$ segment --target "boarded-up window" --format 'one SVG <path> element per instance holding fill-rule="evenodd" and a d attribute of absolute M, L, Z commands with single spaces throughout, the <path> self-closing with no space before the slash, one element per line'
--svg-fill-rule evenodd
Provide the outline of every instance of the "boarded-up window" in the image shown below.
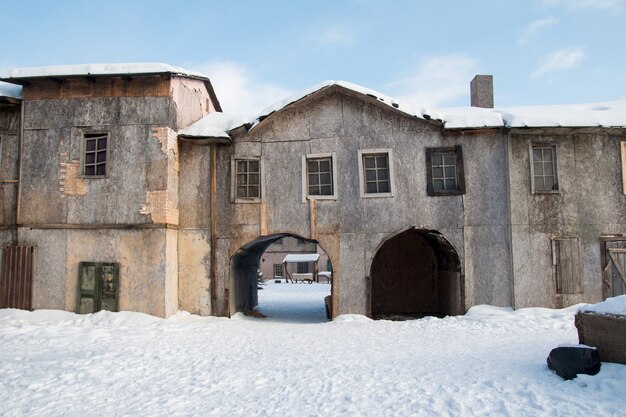
<path fill-rule="evenodd" d="M 554 238 L 552 241 L 553 263 L 553 267 L 556 285 L 557 294 L 577 294 L 581 293 L 581 276 L 580 253 L 580 243 L 579 238 Z"/>
<path fill-rule="evenodd" d="M 105 263 L 81 262 L 79 265 L 79 298 L 78 313 L 83 314 L 92 313 L 103 310 L 114 311 L 118 310 L 119 264 L 115 263 Z"/>
<path fill-rule="evenodd" d="M 0 308 L 15 308 L 29 310 L 32 308 L 31 303 L 32 281 L 33 269 L 33 254 L 34 248 L 30 246 L 10 246 L 4 248 L 2 252 L 0 279 Z"/>

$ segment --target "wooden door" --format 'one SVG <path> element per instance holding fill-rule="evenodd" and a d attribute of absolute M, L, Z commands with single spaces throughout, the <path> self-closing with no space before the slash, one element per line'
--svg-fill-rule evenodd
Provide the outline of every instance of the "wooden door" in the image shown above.
<path fill-rule="evenodd" d="M 34 248 L 31 246 L 10 246 L 4 248 L 2 252 L 2 259 L 0 277 L 0 308 L 14 308 L 28 310 L 32 309 L 31 300 L 32 296 L 33 256 Z"/>
<path fill-rule="evenodd" d="M 626 240 L 616 240 L 605 242 L 605 263 L 603 273 L 603 285 L 605 298 L 626 294 Z"/>

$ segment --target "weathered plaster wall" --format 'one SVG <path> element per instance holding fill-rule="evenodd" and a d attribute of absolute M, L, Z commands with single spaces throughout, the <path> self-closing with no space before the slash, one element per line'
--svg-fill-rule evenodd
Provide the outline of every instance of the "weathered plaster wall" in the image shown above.
<path fill-rule="evenodd" d="M 153 315 L 163 317 L 173 314 L 177 309 L 171 305 L 177 297 L 177 281 L 171 279 L 173 271 L 167 269 L 176 265 L 169 265 L 167 250 L 175 250 L 176 231 L 163 229 L 141 230 L 60 230 L 19 228 L 20 243 L 37 247 L 34 258 L 33 307 L 37 309 L 48 308 L 76 311 L 77 305 L 79 262 L 119 262 L 120 268 L 119 309 L 142 312 Z"/>
<path fill-rule="evenodd" d="M 205 82 L 201 80 L 191 79 L 178 77 L 174 77 L 171 81 L 172 96 L 177 110 L 177 130 L 187 127 L 207 114 L 215 111 L 214 105 L 209 95 Z"/>
<path fill-rule="evenodd" d="M 210 149 L 206 146 L 199 146 L 183 142 L 180 145 L 180 173 L 179 196 L 180 220 L 178 236 L 178 253 L 179 301 L 180 309 L 196 314 L 205 315 L 211 315 L 210 285 Z"/>
<path fill-rule="evenodd" d="M 171 100 L 166 97 L 140 97 L 136 98 L 103 98 L 25 101 L 25 118 L 22 202 L 20 224 L 70 223 L 132 224 L 153 222 L 151 212 L 141 213 L 142 206 L 150 203 L 148 192 L 167 192 L 173 206 L 177 204 L 176 178 L 172 178 L 177 162 L 176 140 L 167 142 L 168 136 L 175 136 L 169 127 L 173 124 L 173 115 L 170 110 Z M 79 170 L 84 132 L 109 132 L 108 178 L 80 178 Z"/>
<path fill-rule="evenodd" d="M 515 308 L 534 306 L 559 307 L 582 302 L 599 302 L 602 297 L 602 292 L 599 238 L 604 235 L 626 234 L 626 198 L 621 191 L 620 142 L 624 138 L 602 130 L 572 132 L 564 134 L 562 129 L 547 129 L 542 131 L 532 132 L 515 131 L 510 134 L 508 159 L 510 167 L 509 178 L 511 193 L 511 224 L 513 267 L 515 272 Z M 576 295 L 557 295 L 555 282 L 552 271 L 552 254 L 551 241 L 552 237 L 579 237 L 581 242 L 582 285 L 583 293 Z M 532 142 L 554 142 L 556 146 L 559 192 L 555 194 L 532 194 L 530 180 L 530 157 L 529 148 Z"/>
<path fill-rule="evenodd" d="M 120 269 L 119 309 L 132 310 L 164 317 L 178 311 L 178 232 L 175 228 L 179 222 L 179 152 L 176 132 L 177 108 L 171 96 L 170 80 L 160 77 L 143 80 L 99 79 L 86 83 L 74 79 L 52 84 L 45 80 L 35 81 L 24 89 L 24 152 L 20 218 L 19 243 L 36 245 L 33 302 L 35 308 L 51 308 L 76 309 L 78 262 L 119 262 Z M 106 178 L 82 178 L 80 170 L 84 133 L 109 132 Z"/>
<path fill-rule="evenodd" d="M 16 204 L 17 200 L 19 148 L 19 129 L 20 113 L 19 106 L 13 106 L 5 105 L 0 107 L 0 227 L 4 226 L 15 225 Z"/>
<path fill-rule="evenodd" d="M 503 135 L 497 132 L 483 132 L 468 137 L 452 134 L 444 134 L 439 126 L 400 114 L 372 100 L 365 100 L 336 92 L 283 111 L 271 117 L 247 134 L 236 135 L 233 146 L 223 151 L 218 169 L 229 172 L 230 156 L 262 156 L 264 163 L 264 198 L 268 234 L 289 232 L 305 237 L 311 236 L 309 203 L 302 203 L 302 154 L 335 152 L 337 168 L 337 200 L 317 200 L 316 237 L 330 256 L 334 269 L 333 297 L 335 313 L 366 313 L 369 307 L 369 270 L 375 248 L 390 233 L 411 226 L 422 226 L 440 231 L 455 247 L 462 261 L 466 281 L 467 306 L 486 302 L 497 305 L 511 305 L 511 294 L 506 234 L 508 230 L 507 207 L 507 189 L 505 172 L 506 150 Z M 425 147 L 463 145 L 467 192 L 462 196 L 428 197 L 426 191 Z M 391 198 L 361 198 L 359 189 L 358 150 L 387 148 L 392 150 L 395 175 L 395 196 Z M 231 203 L 220 201 L 219 236 L 229 236 L 229 254 L 221 253 L 220 257 L 231 256 L 244 244 L 260 235 L 260 204 Z M 228 195 L 230 177 L 223 175 L 218 185 L 220 196 Z M 473 250 L 473 260 L 467 261 L 464 253 Z"/>

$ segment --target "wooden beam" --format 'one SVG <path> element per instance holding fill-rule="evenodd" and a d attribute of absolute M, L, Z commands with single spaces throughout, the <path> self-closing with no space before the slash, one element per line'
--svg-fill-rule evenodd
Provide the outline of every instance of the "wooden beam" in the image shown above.
<path fill-rule="evenodd" d="M 626 141 L 623 141 L 619 144 L 621 145 L 622 157 L 622 191 L 626 196 Z"/>
<path fill-rule="evenodd" d="M 216 160 L 217 156 L 216 145 L 212 144 L 210 147 L 210 222 L 211 226 L 210 237 L 210 287 L 211 309 L 213 315 L 219 315 L 219 311 L 217 305 L 217 248 L 217 174 L 217 164 Z"/>
<path fill-rule="evenodd" d="M 317 240 L 317 201 L 314 199 L 309 199 L 310 217 L 310 239 L 315 240 Z"/>

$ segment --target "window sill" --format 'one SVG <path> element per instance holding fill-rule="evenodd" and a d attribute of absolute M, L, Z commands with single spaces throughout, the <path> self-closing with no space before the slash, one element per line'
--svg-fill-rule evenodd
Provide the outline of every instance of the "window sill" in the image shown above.
<path fill-rule="evenodd" d="M 337 200 L 337 196 L 335 195 L 309 195 L 305 198 L 308 200 Z"/>
<path fill-rule="evenodd" d="M 551 195 L 560 194 L 560 190 L 554 190 L 552 191 L 532 191 L 531 194 L 534 195 Z"/>
<path fill-rule="evenodd" d="M 79 178 L 84 179 L 99 179 L 108 178 L 108 175 L 78 175 Z"/>
<path fill-rule="evenodd" d="M 442 192 L 433 192 L 428 194 L 429 197 L 440 197 L 453 196 L 457 196 L 465 194 L 465 192 L 461 191 L 446 191 Z"/>
<path fill-rule="evenodd" d="M 395 197 L 395 194 L 393 193 L 370 193 L 368 194 L 363 194 L 362 193 L 361 198 L 368 198 L 366 199 L 373 198 L 391 198 Z"/>
<path fill-rule="evenodd" d="M 243 203 L 247 203 L 258 204 L 262 202 L 261 198 L 236 198 L 231 202 L 238 204 Z"/>

